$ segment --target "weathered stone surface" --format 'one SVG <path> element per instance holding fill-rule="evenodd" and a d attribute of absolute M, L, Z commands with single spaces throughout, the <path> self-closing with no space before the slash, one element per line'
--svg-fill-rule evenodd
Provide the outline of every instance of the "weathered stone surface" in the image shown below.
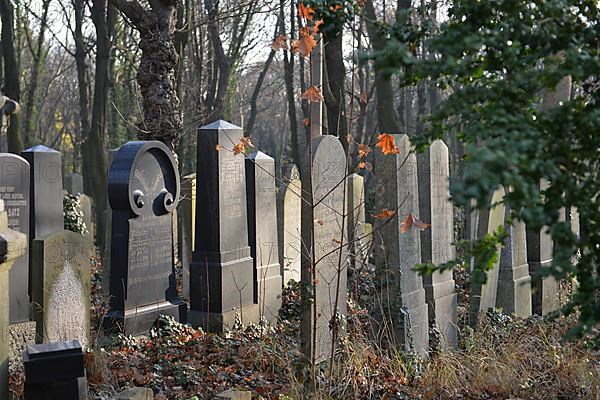
<path fill-rule="evenodd" d="M 302 201 L 301 194 L 301 183 L 296 170 L 296 174 L 292 174 L 289 182 L 283 189 L 283 239 L 282 243 L 283 249 L 283 258 L 282 265 L 284 286 L 291 280 L 299 282 L 301 278 L 301 205 Z"/>
<path fill-rule="evenodd" d="M 346 157 L 342 146 L 338 138 L 333 136 L 320 136 L 312 140 L 312 177 L 314 216 L 314 239 L 315 269 L 309 282 L 303 283 L 313 286 L 313 297 L 311 306 L 304 310 L 303 323 L 305 345 L 304 350 L 307 354 L 314 354 L 317 363 L 329 359 L 334 336 L 339 338 L 343 333 L 337 319 L 346 315 L 347 305 L 347 247 L 346 227 L 344 225 L 344 180 L 346 176 Z M 313 341 L 313 333 L 317 334 Z"/>
<path fill-rule="evenodd" d="M 93 221 L 92 206 L 92 201 L 90 197 L 82 193 L 77 195 L 83 215 L 83 220 L 86 226 L 87 234 L 86 234 L 93 242 L 95 235 L 95 229 Z"/>
<path fill-rule="evenodd" d="M 192 261 L 192 256 L 194 248 L 196 211 L 196 173 L 185 176 L 181 178 L 181 199 L 178 206 L 178 210 L 177 214 L 178 218 L 179 240 L 179 252 L 182 264 L 183 297 L 189 299 L 190 293 L 190 265 Z"/>
<path fill-rule="evenodd" d="M 255 151 L 246 158 L 246 190 L 249 239 L 249 244 L 254 264 L 254 300 L 259 306 L 260 317 L 272 322 L 276 321 L 281 303 L 282 280 L 281 269 L 278 258 L 277 221 L 275 174 L 275 159 L 259 151 Z"/>
<path fill-rule="evenodd" d="M 110 289 L 110 310 L 104 318 L 104 328 L 135 335 L 146 333 L 160 314 L 169 315 L 182 322 L 186 319 L 186 308 L 176 289 L 173 253 L 173 233 L 172 214 L 179 200 L 180 185 L 179 176 L 172 153 L 163 143 L 156 141 L 128 143 L 122 146 L 114 157 L 109 174 L 108 192 L 112 213 L 112 227 Z"/>
<path fill-rule="evenodd" d="M 367 241 L 365 237 L 365 205 L 364 178 L 357 174 L 349 174 L 347 182 L 347 216 L 347 222 L 350 263 L 354 263 L 356 259 L 359 262 L 363 262 L 367 251 L 366 245 Z"/>
<path fill-rule="evenodd" d="M 197 151 L 196 240 L 192 263 L 190 267 L 190 322 L 195 326 L 201 326 L 206 330 L 220 332 L 234 325 L 237 314 L 244 323 L 258 322 L 259 317 L 258 306 L 254 301 L 254 288 L 253 261 L 248 244 L 248 236 L 245 169 L 244 157 L 226 150 L 243 137 L 243 129 L 224 121 L 218 121 L 198 129 Z M 220 151 L 214 151 L 218 144 L 224 148 Z"/>
<path fill-rule="evenodd" d="M 29 235 L 30 202 L 30 174 L 29 162 L 17 155 L 3 152 L 0 156 L 0 197 L 3 201 L 8 217 L 8 228 Z M 30 320 L 29 273 L 29 252 L 25 251 L 15 261 L 9 273 L 10 279 L 10 323 L 24 322 Z"/>
<path fill-rule="evenodd" d="M 135 388 L 130 388 L 123 391 L 118 394 L 116 400 L 154 400 L 154 395 L 153 390 L 149 388 L 137 387 L 133 387 Z"/>
<path fill-rule="evenodd" d="M 484 284 L 472 282 L 470 286 L 471 291 L 470 298 L 470 310 L 471 322 L 474 324 L 483 317 L 489 308 L 495 307 L 496 303 L 499 276 L 500 262 L 500 258 L 498 253 L 498 257 L 492 268 L 486 272 L 486 281 Z M 483 239 L 487 235 L 493 235 L 504 223 L 504 218 L 505 212 L 503 200 L 505 194 L 504 189 L 501 187 L 494 192 L 490 202 L 490 209 L 484 209 L 479 211 L 479 222 L 477 236 L 478 239 Z M 478 260 L 474 258 L 472 268 L 474 268 Z M 496 252 L 500 252 L 501 246 L 499 245 Z"/>
<path fill-rule="evenodd" d="M 453 208 L 449 196 L 449 170 L 448 147 L 439 139 L 433 143 L 428 150 L 418 156 L 419 184 L 419 207 L 421 219 L 425 222 L 431 224 L 430 228 L 421 232 L 421 254 L 422 262 L 431 262 L 435 264 L 441 264 L 454 259 L 453 232 Z M 457 347 L 457 298 L 452 271 L 435 272 L 430 276 L 423 276 L 423 280 L 429 311 L 430 324 L 434 330 L 430 337 L 430 342 L 443 349 L 451 349 Z"/>
<path fill-rule="evenodd" d="M 69 231 L 61 231 L 34 240 L 31 254 L 34 268 L 32 272 L 32 290 L 33 316 L 36 323 L 37 341 L 43 343 L 78 339 L 83 346 L 89 346 L 90 312 L 90 259 L 94 254 L 95 250 L 93 244 L 88 237 Z"/>
<path fill-rule="evenodd" d="M 522 317 L 527 317 L 532 314 L 531 299 L 531 278 L 529 274 L 529 266 L 527 262 L 526 233 L 525 224 L 521 221 L 516 221 L 511 225 L 504 225 L 508 235 L 504 241 L 504 245 L 501 251 L 496 306 L 500 308 L 506 313 L 515 314 Z M 508 219 L 510 215 L 510 208 L 505 206 L 505 219 Z"/>
<path fill-rule="evenodd" d="M 419 219 L 419 194 L 417 180 L 417 162 L 415 154 L 411 152 L 411 145 L 407 135 L 393 135 L 400 152 L 396 155 L 386 155 L 377 151 L 375 162 L 375 172 L 377 189 L 376 200 L 376 210 L 386 209 L 397 213 L 393 217 L 375 220 L 376 231 L 374 251 L 378 275 L 381 279 L 381 286 L 383 302 L 382 308 L 389 312 L 384 315 L 379 316 L 383 327 L 391 326 L 391 332 L 384 332 L 394 341 L 403 344 L 407 350 L 413 350 L 425 356 L 428 348 L 428 311 L 422 277 L 412 269 L 421 262 L 420 232 L 415 226 L 402 234 L 401 229 L 402 222 L 409 214 Z"/>
<path fill-rule="evenodd" d="M 75 172 L 66 175 L 64 179 L 64 189 L 68 191 L 71 195 L 76 195 L 84 193 L 83 184 L 83 176 L 80 174 Z"/>
<path fill-rule="evenodd" d="M 231 389 L 217 395 L 214 400 L 251 400 L 252 398 L 252 393 L 249 391 L 238 390 L 234 389 Z"/>

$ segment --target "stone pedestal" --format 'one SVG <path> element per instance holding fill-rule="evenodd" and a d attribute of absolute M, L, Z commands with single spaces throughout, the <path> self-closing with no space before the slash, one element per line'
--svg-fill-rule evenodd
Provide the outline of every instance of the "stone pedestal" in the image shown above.
<path fill-rule="evenodd" d="M 258 322 L 259 318 L 258 306 L 254 301 L 254 285 L 253 262 L 248 241 L 245 165 L 243 154 L 234 155 L 230 150 L 243 136 L 242 129 L 225 121 L 218 121 L 198 129 L 197 150 L 197 164 L 195 249 L 190 269 L 190 307 L 189 320 L 191 324 L 215 332 L 221 332 L 233 326 L 237 314 L 244 323 Z"/>

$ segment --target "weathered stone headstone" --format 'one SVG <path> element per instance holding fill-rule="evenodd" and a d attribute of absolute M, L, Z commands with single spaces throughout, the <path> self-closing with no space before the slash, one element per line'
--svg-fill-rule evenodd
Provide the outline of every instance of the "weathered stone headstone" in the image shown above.
<path fill-rule="evenodd" d="M 364 178 L 357 174 L 350 174 L 347 179 L 347 213 L 348 217 L 347 221 L 350 262 L 354 264 L 355 260 L 362 261 L 366 253 L 365 222 L 365 205 L 364 182 Z"/>
<path fill-rule="evenodd" d="M 149 388 L 139 387 L 133 387 L 120 392 L 117 396 L 116 400 L 154 400 L 154 395 L 153 390 Z"/>
<path fill-rule="evenodd" d="M 87 234 L 86 234 L 93 242 L 94 238 L 94 229 L 92 209 L 92 201 L 90 197 L 82 193 L 80 193 L 77 197 L 79 201 L 81 209 L 83 216 L 83 220 L 86 226 Z"/>
<path fill-rule="evenodd" d="M 488 309 L 496 306 L 500 264 L 500 256 L 499 253 L 497 259 L 492 268 L 486 272 L 486 281 L 484 284 L 476 282 L 472 282 L 470 286 L 470 315 L 471 323 L 474 324 L 484 316 Z M 479 210 L 479 222 L 477 236 L 478 239 L 483 239 L 487 235 L 493 235 L 504 223 L 504 219 L 505 211 L 503 201 L 505 193 L 503 188 L 499 187 L 493 194 L 490 204 L 491 209 L 487 209 Z M 471 262 L 478 263 L 477 257 Z M 498 246 L 497 251 L 500 252 L 502 246 Z M 474 268 L 475 264 L 470 267 Z"/>
<path fill-rule="evenodd" d="M 496 306 L 503 309 L 505 313 L 517 315 L 523 317 L 531 316 L 532 312 L 531 301 L 531 278 L 529 274 L 529 266 L 527 262 L 526 233 L 525 224 L 521 221 L 514 221 L 512 225 L 506 225 L 505 228 L 508 235 L 504 241 L 504 245 L 501 251 Z M 510 208 L 505 206 L 505 219 L 508 219 L 510 215 Z"/>
<path fill-rule="evenodd" d="M 276 321 L 281 305 L 281 294 L 282 282 L 281 269 L 278 258 L 277 221 L 275 174 L 275 160 L 266 154 L 256 150 L 246 158 L 246 189 L 249 238 L 249 244 L 254 262 L 254 300 L 259 306 L 260 316 L 269 321 Z"/>
<path fill-rule="evenodd" d="M 185 321 L 185 305 L 177 293 L 174 268 L 172 211 L 176 208 L 179 200 L 180 184 L 178 172 L 172 152 L 163 143 L 156 141 L 138 141 L 124 144 L 114 157 L 109 174 L 108 185 L 108 194 L 112 212 L 112 231 L 110 285 L 110 310 L 104 318 L 104 328 L 135 335 L 146 333 L 160 314 L 169 315 L 181 322 Z"/>
<path fill-rule="evenodd" d="M 231 389 L 217 395 L 214 400 L 251 400 L 252 398 L 252 392 L 243 390 Z"/>
<path fill-rule="evenodd" d="M 283 235 L 282 245 L 283 251 L 282 267 L 283 283 L 286 286 L 291 279 L 300 283 L 301 275 L 301 251 L 302 247 L 301 232 L 301 211 L 302 197 L 301 184 L 297 169 L 290 175 L 290 180 L 283 189 Z"/>
<path fill-rule="evenodd" d="M 84 193 L 83 182 L 83 176 L 80 174 L 75 172 L 66 175 L 64 181 L 64 189 L 68 191 L 70 194 L 75 195 Z"/>
<path fill-rule="evenodd" d="M 182 264 L 182 275 L 183 297 L 189 299 L 190 293 L 189 287 L 190 279 L 189 270 L 192 260 L 192 256 L 194 248 L 195 231 L 196 185 L 196 173 L 181 177 L 181 198 L 178 207 L 179 244 L 180 244 L 179 252 Z"/>
<path fill-rule="evenodd" d="M 258 305 L 254 303 L 254 290 L 253 261 L 248 243 L 245 164 L 243 155 L 234 155 L 229 149 L 243 137 L 242 129 L 225 121 L 220 120 L 198 129 L 197 141 L 196 230 L 196 240 L 192 263 L 190 267 L 190 308 L 189 319 L 192 324 L 211 331 L 220 332 L 234 325 L 237 315 L 244 323 L 258 322 L 259 316 Z M 216 151 L 217 145 L 222 147 L 220 151 Z"/>
<path fill-rule="evenodd" d="M 432 224 L 430 228 L 421 232 L 421 256 L 422 262 L 431 262 L 437 265 L 452 260 L 454 256 L 453 235 L 453 208 L 449 196 L 449 166 L 448 149 L 442 140 L 436 140 L 428 150 L 418 156 L 419 182 L 419 208 L 422 221 Z M 423 276 L 423 280 L 429 311 L 430 324 L 434 330 L 430 335 L 430 342 L 443 349 L 451 349 L 457 347 L 457 296 L 452 271 L 435 272 L 429 276 Z"/>
<path fill-rule="evenodd" d="M 9 228 L 28 235 L 29 231 L 29 191 L 30 187 L 29 166 L 28 162 L 20 156 L 3 152 L 0 156 L 0 197 L 4 202 L 4 206 L 8 216 L 8 224 Z M 30 301 L 28 292 L 29 270 L 29 252 L 24 252 L 15 262 L 10 271 L 10 323 L 24 322 L 30 320 Z"/>
<path fill-rule="evenodd" d="M 314 354 L 315 362 L 322 362 L 330 357 L 334 336 L 338 338 L 343 335 L 341 322 L 347 311 L 347 238 L 343 215 L 345 198 L 344 181 L 346 177 L 346 156 L 338 137 L 326 135 L 312 139 L 312 177 L 314 221 L 313 225 L 315 270 L 311 275 L 310 281 L 304 283 L 313 287 L 311 305 L 304 311 L 303 322 L 303 337 L 306 341 L 303 350 L 308 354 Z"/>
<path fill-rule="evenodd" d="M 420 231 L 415 227 L 401 233 L 401 224 L 409 214 L 419 219 L 419 194 L 417 180 L 417 162 L 415 154 L 411 152 L 411 144 L 407 135 L 393 135 L 400 153 L 396 155 L 386 155 L 377 151 L 375 162 L 375 172 L 377 189 L 376 200 L 376 209 L 397 212 L 392 218 L 377 219 L 375 227 L 377 231 L 375 237 L 376 243 L 374 247 L 376 266 L 381 271 L 377 274 L 382 278 L 382 288 L 383 308 L 387 312 L 381 318 L 384 326 L 390 326 L 393 332 L 386 332 L 393 340 L 405 345 L 406 350 L 414 350 L 422 355 L 426 354 L 429 345 L 428 338 L 428 311 L 422 277 L 412 269 L 421 262 Z"/>
<path fill-rule="evenodd" d="M 0 321 L 2 328 L 2 335 L 0 342 L 0 398 L 4 399 L 8 399 L 8 370 L 9 348 L 9 299 L 10 295 L 9 272 L 14 263 L 27 249 L 27 239 L 25 234 L 9 229 L 8 224 L 8 213 L 4 209 L 4 205 L 2 200 L 0 200 Z"/>
<path fill-rule="evenodd" d="M 94 254 L 94 246 L 89 238 L 80 234 L 69 231 L 61 231 L 34 240 L 31 252 L 33 269 L 32 274 L 32 292 L 33 316 L 36 323 L 37 340 L 44 343 L 78 339 L 83 346 L 89 346 L 90 312 L 90 259 Z"/>
<path fill-rule="evenodd" d="M 87 400 L 87 381 L 85 376 L 84 357 L 81 344 L 76 340 L 70 341 L 28 346 L 23 356 L 25 367 L 25 400 L 34 400 L 62 399 L 67 400 Z"/>

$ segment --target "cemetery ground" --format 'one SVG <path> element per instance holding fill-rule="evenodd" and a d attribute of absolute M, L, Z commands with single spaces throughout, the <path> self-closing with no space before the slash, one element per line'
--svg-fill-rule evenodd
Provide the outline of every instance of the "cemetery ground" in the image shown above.
<path fill-rule="evenodd" d="M 322 363 L 317 377 L 319 398 L 334 399 L 598 399 L 600 395 L 600 353 L 585 340 L 569 341 L 564 339 L 568 329 L 576 324 L 575 318 L 544 319 L 538 316 L 522 319 L 491 311 L 477 331 L 461 322 L 458 351 L 432 353 L 426 360 L 385 345 L 370 335 L 370 322 L 366 310 L 354 301 L 349 301 L 347 335 L 339 342 L 334 363 Z M 299 298 L 298 285 L 291 284 L 284 290 L 279 322 L 273 326 L 241 326 L 222 335 L 209 333 L 180 324 L 169 317 L 161 317 L 148 336 L 139 337 L 125 336 L 103 337 L 97 331 L 107 307 L 101 286 L 101 267 L 97 261 L 92 267 L 92 322 L 95 347 L 86 353 L 85 360 L 91 399 L 112 399 L 119 392 L 129 387 L 151 387 L 157 399 L 209 399 L 226 390 L 232 388 L 251 391 L 253 399 L 300 399 L 312 397 L 306 394 L 304 385 L 310 384 L 310 375 L 299 347 Z M 13 371 L 10 378 L 11 390 L 17 399 L 23 398 L 23 372 Z M 459 316 L 466 317 L 468 290 L 459 290 Z M 454 274 L 458 285 L 464 289 L 465 272 Z"/>

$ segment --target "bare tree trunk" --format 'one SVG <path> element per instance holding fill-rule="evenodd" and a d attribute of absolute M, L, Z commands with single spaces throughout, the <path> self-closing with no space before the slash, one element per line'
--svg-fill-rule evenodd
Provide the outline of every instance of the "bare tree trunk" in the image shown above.
<path fill-rule="evenodd" d="M 348 135 L 349 135 L 345 101 L 345 71 L 342 48 L 342 30 L 340 32 L 324 35 L 325 42 L 324 51 L 327 81 L 325 88 L 325 100 L 327 115 L 327 124 L 328 134 L 339 137 L 347 154 L 348 152 Z"/>
<path fill-rule="evenodd" d="M 10 98 L 20 103 L 20 90 L 19 69 L 14 42 L 14 8 L 9 0 L 0 0 L 0 15 L 2 23 L 1 38 L 2 55 L 4 67 L 4 80 L 3 92 Z M 19 117 L 17 113 L 10 116 L 10 123 L 7 134 L 8 144 L 8 151 L 19 155 L 23 148 L 23 143 L 19 128 Z"/>
<path fill-rule="evenodd" d="M 86 5 L 85 0 L 73 0 L 73 5 L 75 13 L 75 27 L 74 31 L 75 53 L 79 94 L 79 105 L 80 127 L 82 138 L 90 131 L 89 110 L 89 99 L 90 91 L 88 75 L 87 54 L 83 33 L 84 14 Z M 76 146 L 78 152 L 82 151 L 80 146 Z"/>

